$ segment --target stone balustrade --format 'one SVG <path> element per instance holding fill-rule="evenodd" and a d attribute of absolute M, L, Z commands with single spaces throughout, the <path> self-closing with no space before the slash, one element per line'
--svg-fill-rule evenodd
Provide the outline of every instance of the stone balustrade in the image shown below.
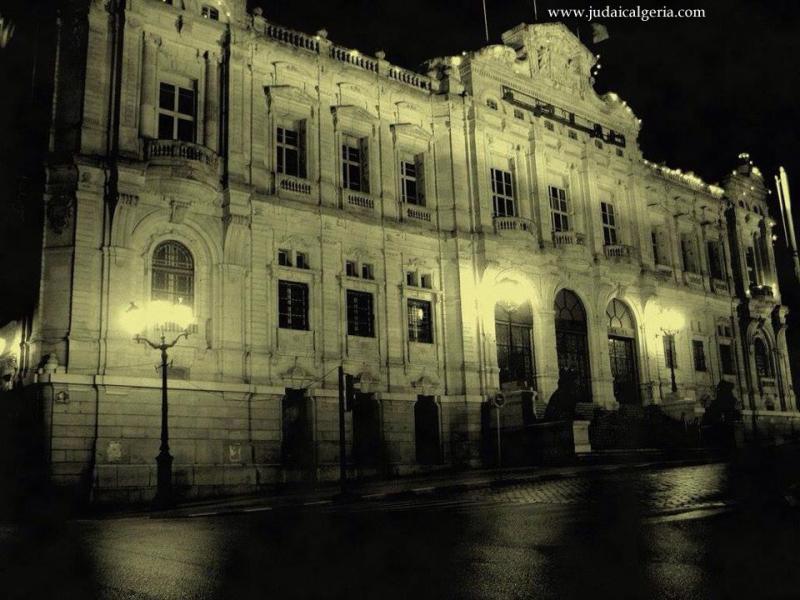
<path fill-rule="evenodd" d="M 531 220 L 520 217 L 508 216 L 498 216 L 493 218 L 494 229 L 497 234 L 502 234 L 519 232 L 530 235 L 535 235 L 534 223 Z"/>
<path fill-rule="evenodd" d="M 552 233 L 554 246 L 558 247 L 581 246 L 585 245 L 585 236 L 581 233 L 573 231 L 561 231 Z"/>
<path fill-rule="evenodd" d="M 172 159 L 183 161 L 200 162 L 216 172 L 218 165 L 218 157 L 216 153 L 202 145 L 178 140 L 174 140 L 155 139 L 153 140 L 148 140 L 146 146 L 146 157 L 148 160 L 159 159 Z"/>

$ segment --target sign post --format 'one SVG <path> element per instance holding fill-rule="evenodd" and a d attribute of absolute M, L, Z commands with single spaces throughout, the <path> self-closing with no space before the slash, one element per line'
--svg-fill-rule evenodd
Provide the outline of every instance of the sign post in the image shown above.
<path fill-rule="evenodd" d="M 339 404 L 338 408 L 339 418 L 339 449 L 340 471 L 340 480 L 341 492 L 343 495 L 346 491 L 347 480 L 346 467 L 346 451 L 345 428 L 345 379 L 344 368 L 340 365 L 338 369 L 338 396 Z"/>
<path fill-rule="evenodd" d="M 505 402 L 505 397 L 502 392 L 498 392 L 491 402 L 495 409 L 496 413 L 496 425 L 497 447 L 497 466 L 502 468 L 501 427 L 500 410 Z"/>

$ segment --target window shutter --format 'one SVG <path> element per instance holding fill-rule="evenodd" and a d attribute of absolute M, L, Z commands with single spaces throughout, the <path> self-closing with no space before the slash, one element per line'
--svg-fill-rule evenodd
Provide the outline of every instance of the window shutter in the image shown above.
<path fill-rule="evenodd" d="M 419 154 L 415 157 L 417 198 L 417 204 L 424 207 L 426 204 L 425 189 L 424 154 Z"/>
<path fill-rule="evenodd" d="M 297 121 L 298 145 L 298 176 L 301 178 L 307 178 L 307 142 L 306 144 L 307 134 L 306 120 Z"/>
<path fill-rule="evenodd" d="M 369 168 L 369 149 L 368 138 L 364 137 L 359 140 L 360 155 L 361 163 L 361 192 L 370 193 Z"/>

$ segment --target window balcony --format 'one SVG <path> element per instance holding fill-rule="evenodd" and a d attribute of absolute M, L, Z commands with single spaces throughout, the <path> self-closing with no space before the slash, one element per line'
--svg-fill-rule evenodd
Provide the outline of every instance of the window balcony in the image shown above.
<path fill-rule="evenodd" d="M 312 192 L 312 187 L 308 180 L 288 175 L 278 174 L 277 177 L 277 190 L 279 194 L 288 193 L 289 196 L 310 196 Z"/>
<path fill-rule="evenodd" d="M 374 199 L 368 193 L 347 189 L 341 189 L 342 199 L 342 204 L 343 208 L 354 210 L 360 212 L 373 212 L 375 207 Z"/>
<path fill-rule="evenodd" d="M 189 162 L 197 162 L 206 166 L 210 169 L 216 172 L 218 165 L 218 158 L 215 152 L 199 144 L 177 140 L 153 139 L 155 140 L 148 140 L 146 146 L 146 158 L 152 162 L 156 163 Z"/>
<path fill-rule="evenodd" d="M 725 279 L 716 278 L 712 278 L 711 281 L 712 290 L 717 294 L 728 295 L 730 292 L 728 284 Z"/>
<path fill-rule="evenodd" d="M 655 271 L 656 277 L 663 280 L 673 278 L 673 269 L 671 265 L 666 264 L 656 263 L 655 267 Z"/>
<path fill-rule="evenodd" d="M 219 160 L 217 154 L 205 146 L 185 141 L 166 139 L 152 139 L 146 140 L 145 149 L 145 157 L 148 162 L 148 167 L 161 171 L 166 171 L 171 176 L 197 180 L 216 187 L 219 182 Z"/>
<path fill-rule="evenodd" d="M 632 246 L 620 244 L 612 244 L 608 245 L 604 245 L 604 254 L 607 259 L 625 262 L 629 262 L 636 257 L 635 249 Z"/>
<path fill-rule="evenodd" d="M 496 234 L 500 235 L 523 236 L 521 237 L 535 236 L 534 224 L 531 220 L 519 217 L 509 216 L 495 216 L 493 219 L 494 229 Z"/>
<path fill-rule="evenodd" d="M 573 231 L 561 231 L 555 232 L 555 230 L 552 234 L 553 243 L 555 247 L 562 247 L 585 246 L 585 236 L 581 233 Z"/>
<path fill-rule="evenodd" d="M 432 221 L 432 213 L 430 209 L 424 206 L 404 203 L 402 206 L 402 220 L 409 222 L 414 222 L 420 224 L 430 224 Z"/>
<path fill-rule="evenodd" d="M 703 287 L 703 276 L 700 274 L 688 271 L 683 271 L 683 277 L 684 283 L 688 286 L 692 287 L 701 288 Z"/>

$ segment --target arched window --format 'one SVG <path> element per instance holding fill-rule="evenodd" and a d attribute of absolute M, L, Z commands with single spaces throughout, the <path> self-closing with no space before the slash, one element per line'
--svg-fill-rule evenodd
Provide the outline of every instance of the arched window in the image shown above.
<path fill-rule="evenodd" d="M 175 304 L 180 303 L 193 306 L 194 298 L 194 265 L 192 255 L 184 245 L 176 241 L 171 240 L 159 244 L 154 251 L 152 262 L 152 275 L 151 298 L 155 300 L 165 300 Z"/>
<path fill-rule="evenodd" d="M 578 402 L 591 402 L 590 366 L 589 359 L 586 312 L 581 301 L 574 292 L 565 289 L 558 292 L 554 301 L 556 340 L 556 347 L 559 370 L 559 377 L 568 377 L 572 382 Z"/>
<path fill-rule="evenodd" d="M 634 331 L 634 322 L 630 311 L 626 305 L 621 301 L 617 299 L 613 299 L 606 308 L 606 315 L 608 319 L 608 327 L 609 331 L 622 332 L 633 335 Z"/>
<path fill-rule="evenodd" d="M 524 302 L 521 306 L 510 307 L 499 303 L 495 305 L 495 322 L 496 346 L 500 384 L 514 384 L 526 389 L 534 385 L 534 368 L 531 339 L 532 335 L 532 310 L 529 302 Z"/>
<path fill-rule="evenodd" d="M 768 378 L 772 377 L 772 367 L 767 347 L 764 341 L 760 338 L 756 338 L 754 342 L 754 355 L 757 375 L 761 378 Z"/>

